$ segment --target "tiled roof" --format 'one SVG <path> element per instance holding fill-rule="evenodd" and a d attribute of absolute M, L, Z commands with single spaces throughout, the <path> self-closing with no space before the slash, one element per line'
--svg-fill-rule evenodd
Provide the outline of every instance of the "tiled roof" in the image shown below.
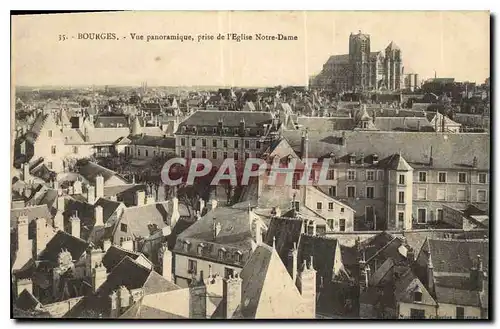
<path fill-rule="evenodd" d="M 413 169 L 412 168 L 403 157 L 399 154 L 394 154 L 390 156 L 379 161 L 378 166 L 381 167 L 393 170 L 402 171 L 410 171 Z"/>
<path fill-rule="evenodd" d="M 334 55 L 330 56 L 326 63 L 326 65 L 341 64 L 348 64 L 349 62 L 349 54 L 343 54 L 341 55 Z"/>
<path fill-rule="evenodd" d="M 126 255 L 118 265 L 116 265 L 98 291 L 98 295 L 106 298 L 115 290 L 121 286 L 125 286 L 128 289 L 135 289 L 143 287 L 150 275 L 150 270 L 137 263 Z"/>
<path fill-rule="evenodd" d="M 140 206 L 136 206 L 125 208 L 119 222 L 128 224 L 128 233 L 132 234 L 136 236 L 147 237 L 151 234 L 147 225 L 155 225 L 160 228 L 170 225 L 169 220 L 170 211 L 168 205 L 168 201 Z"/>
<path fill-rule="evenodd" d="M 356 126 L 354 118 L 344 117 L 303 117 L 301 116 L 297 118 L 297 124 L 301 125 L 304 128 L 306 128 L 310 131 L 327 132 L 331 132 L 335 130 L 353 130 Z"/>
<path fill-rule="evenodd" d="M 378 154 L 381 159 L 400 151 L 402 155 L 413 168 L 415 165 L 428 166 L 432 146 L 433 167 L 438 168 L 471 168 L 475 156 L 479 169 L 489 169 L 490 135 L 486 134 L 472 134 L 468 133 L 452 134 L 440 134 L 417 132 L 345 131 L 323 133 L 309 132 L 309 157 L 321 158 L 332 153 L 338 158 L 351 153 L 370 155 L 368 154 Z M 283 134 L 295 151 L 300 153 L 301 137 L 301 131 L 284 131 Z M 345 136 L 346 146 L 342 145 L 342 137 Z"/>
<path fill-rule="evenodd" d="M 480 290 L 475 289 L 471 286 L 470 277 L 454 276 L 445 276 L 443 277 L 435 277 L 435 284 L 434 288 L 436 296 L 437 302 L 455 305 L 459 305 L 479 307 L 481 306 Z"/>
<path fill-rule="evenodd" d="M 38 114 L 36 118 L 28 132 L 26 134 L 26 139 L 30 142 L 32 143 L 36 141 L 44 124 L 45 124 L 46 119 L 50 116 L 47 114 L 42 113 Z"/>
<path fill-rule="evenodd" d="M 287 266 L 288 264 L 288 255 L 290 251 L 294 246 L 294 244 L 298 245 L 303 225 L 303 221 L 299 219 L 273 217 L 269 225 L 266 236 L 265 241 L 269 246 L 273 246 L 274 238 L 276 238 L 276 250 L 282 261 Z"/>
<path fill-rule="evenodd" d="M 426 117 L 377 117 L 374 122 L 375 126 L 380 130 L 385 131 L 392 131 L 390 130 L 399 131 L 422 131 L 430 132 L 434 131 L 434 128 L 427 119 Z"/>
<path fill-rule="evenodd" d="M 106 269 L 110 272 L 127 256 L 134 260 L 135 260 L 141 255 L 140 253 L 127 250 L 114 245 L 112 245 L 106 252 L 103 257 L 102 262 Z"/>
<path fill-rule="evenodd" d="M 272 115 L 268 112 L 257 112 L 235 111 L 218 111 L 207 110 L 203 111 L 197 111 L 180 123 L 179 127 L 186 126 L 204 126 L 217 127 L 219 120 L 222 119 L 224 127 L 239 127 L 241 119 L 244 119 L 246 128 L 256 128 L 261 127 L 265 124 L 268 124 L 272 122 Z"/>
<path fill-rule="evenodd" d="M 95 203 L 93 208 L 95 209 L 97 206 L 101 206 L 103 209 L 103 222 L 106 223 L 109 218 L 116 210 L 119 206 L 120 206 L 121 202 L 113 201 L 103 198 L 99 198 L 96 203 Z"/>
<path fill-rule="evenodd" d="M 480 255 L 483 262 L 483 266 L 487 271 L 489 263 L 489 241 L 483 241 L 452 240 L 428 239 L 428 244 L 431 255 L 432 263 L 436 272 L 463 273 L 468 273 L 473 266 L 475 266 L 477 260 L 477 256 Z"/>
<path fill-rule="evenodd" d="M 31 293 L 25 289 L 21 293 L 18 297 L 15 303 L 16 307 L 22 310 L 33 310 L 37 308 L 41 305 L 40 301 Z"/>
<path fill-rule="evenodd" d="M 165 148 L 175 149 L 175 138 L 173 137 L 164 137 L 150 136 L 146 135 L 142 136 L 138 135 L 133 137 L 131 136 L 129 137 L 132 145 L 138 145 L 158 147 Z"/>
<path fill-rule="evenodd" d="M 110 178 L 115 177 L 123 181 L 123 185 L 127 183 L 127 181 L 119 176 L 118 174 L 113 171 L 98 164 L 90 161 L 89 161 L 84 165 L 80 166 L 79 170 L 79 174 L 83 176 L 85 179 L 93 184 L 95 182 L 95 178 L 99 175 L 103 176 L 105 185 Z"/>
<path fill-rule="evenodd" d="M 49 241 L 44 249 L 39 256 L 39 259 L 42 260 L 47 261 L 53 264 L 57 264 L 59 253 L 64 249 L 71 253 L 73 260 L 77 260 L 80 259 L 81 255 L 85 252 L 89 245 L 83 240 L 75 237 L 63 231 L 58 231 L 54 237 Z"/>

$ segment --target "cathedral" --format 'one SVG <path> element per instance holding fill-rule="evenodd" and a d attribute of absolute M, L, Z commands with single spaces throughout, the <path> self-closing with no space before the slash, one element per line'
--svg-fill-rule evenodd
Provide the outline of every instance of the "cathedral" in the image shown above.
<path fill-rule="evenodd" d="M 323 66 L 323 71 L 312 80 L 312 85 L 332 88 L 337 91 L 358 91 L 381 90 L 399 90 L 404 88 L 404 69 L 402 59 L 402 53 L 399 47 L 393 41 L 388 45 L 384 51 L 379 51 L 371 52 L 370 45 L 370 35 L 359 32 L 358 34 L 351 33 L 349 40 L 349 54 L 335 55 L 331 56 Z"/>

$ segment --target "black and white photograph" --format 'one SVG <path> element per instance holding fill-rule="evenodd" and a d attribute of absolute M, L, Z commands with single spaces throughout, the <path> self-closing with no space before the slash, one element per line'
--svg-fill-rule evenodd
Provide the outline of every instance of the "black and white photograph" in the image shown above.
<path fill-rule="evenodd" d="M 272 320 L 295 319 L 322 320 L 452 320 L 483 321 L 491 319 L 490 237 L 492 140 L 490 69 L 490 11 L 111 11 L 107 12 L 24 14 L 11 16 L 10 265 L 11 318 L 16 319 Z"/>

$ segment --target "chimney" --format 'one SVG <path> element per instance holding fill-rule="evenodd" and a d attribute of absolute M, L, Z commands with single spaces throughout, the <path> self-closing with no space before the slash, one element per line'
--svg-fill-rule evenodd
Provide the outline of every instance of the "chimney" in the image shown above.
<path fill-rule="evenodd" d="M 379 156 L 377 154 L 373 154 L 372 157 L 372 164 L 374 164 L 374 165 L 378 163 L 379 159 Z"/>
<path fill-rule="evenodd" d="M 218 221 L 216 224 L 215 219 L 214 217 L 213 235 L 214 233 L 214 240 L 215 242 L 216 238 L 219 234 L 222 229 L 222 227 L 220 223 Z"/>
<path fill-rule="evenodd" d="M 22 165 L 23 172 L 23 181 L 27 182 L 28 181 L 30 180 L 30 171 L 29 167 L 30 167 L 28 162 L 27 162 Z"/>
<path fill-rule="evenodd" d="M 25 215 L 20 215 L 17 220 L 17 239 L 18 243 L 17 254 L 17 258 L 22 259 L 19 263 L 23 263 L 21 266 L 25 264 L 32 256 L 32 245 L 28 234 L 29 218 Z"/>
<path fill-rule="evenodd" d="M 104 226 L 103 219 L 103 208 L 100 206 L 96 206 L 94 209 L 94 211 L 95 227 L 100 226 Z"/>
<path fill-rule="evenodd" d="M 241 135 L 245 135 L 246 127 L 244 118 L 243 117 L 240 121 L 240 133 Z"/>
<path fill-rule="evenodd" d="M 428 259 L 427 270 L 427 276 L 428 290 L 431 294 L 434 293 L 434 280 L 433 265 L 430 252 L 427 250 Z"/>
<path fill-rule="evenodd" d="M 89 185 L 87 188 L 87 203 L 91 204 L 92 205 L 94 204 L 96 200 L 95 197 L 95 190 L 94 186 Z"/>
<path fill-rule="evenodd" d="M 146 197 L 146 205 L 155 204 L 156 202 L 155 198 L 153 194 L 148 194 Z"/>
<path fill-rule="evenodd" d="M 76 214 L 70 218 L 71 226 L 71 232 L 72 236 L 77 237 L 75 238 L 80 238 L 80 220 L 77 216 Z"/>
<path fill-rule="evenodd" d="M 189 305 L 189 319 L 206 319 L 207 308 L 206 301 L 207 288 L 204 282 L 203 271 L 200 271 L 200 278 L 199 282 L 194 276 L 191 282 L 189 289 L 190 296 Z"/>
<path fill-rule="evenodd" d="M 106 281 L 107 277 L 107 271 L 103 264 L 101 263 L 97 263 L 95 267 L 92 270 L 92 288 L 93 292 L 96 292 L 102 284 Z"/>
<path fill-rule="evenodd" d="M 341 142 L 342 142 L 342 146 L 344 146 L 345 148 L 346 144 L 346 134 L 344 130 L 342 133 Z"/>
<path fill-rule="evenodd" d="M 293 247 L 290 251 L 288 257 L 288 271 L 291 276 L 292 280 L 295 285 L 297 281 L 297 275 L 298 259 L 298 255 L 297 246 L 295 242 Z"/>
<path fill-rule="evenodd" d="M 129 290 L 128 290 L 126 286 L 120 286 L 118 290 L 118 297 L 120 309 L 123 309 L 128 307 L 129 306 L 130 306 L 131 295 Z"/>
<path fill-rule="evenodd" d="M 107 239 L 103 241 L 103 251 L 105 252 L 109 251 L 108 250 L 111 246 L 112 245 L 110 240 L 108 239 Z"/>
<path fill-rule="evenodd" d="M 78 117 L 78 128 L 81 129 L 83 128 L 84 119 L 83 115 L 80 114 Z"/>
<path fill-rule="evenodd" d="M 169 251 L 166 245 L 165 245 L 161 247 L 164 251 L 163 250 L 162 265 L 162 273 L 163 277 L 169 281 L 173 282 L 173 275 L 172 258 L 172 254 L 170 250 Z"/>
<path fill-rule="evenodd" d="M 256 221 L 255 224 L 255 240 L 257 245 L 262 244 L 263 240 L 262 239 L 262 230 L 261 223 L 258 221 Z"/>
<path fill-rule="evenodd" d="M 47 227 L 47 223 L 45 218 L 36 218 L 35 225 L 36 223 L 36 235 L 35 248 L 35 252 L 34 256 L 38 255 L 38 254 L 44 250 L 47 244 L 50 240 L 52 236 L 49 235 L 49 228 Z"/>
<path fill-rule="evenodd" d="M 298 287 L 303 299 L 304 299 L 307 304 L 310 315 L 311 318 L 315 318 L 316 314 L 316 272 L 313 266 L 313 258 L 311 255 L 309 264 L 306 263 L 308 262 L 304 259 L 302 271 L 299 274 L 298 283 Z"/>
<path fill-rule="evenodd" d="M 65 210 L 65 199 L 63 197 L 59 196 L 57 198 L 57 211 L 59 211 L 64 212 Z"/>
<path fill-rule="evenodd" d="M 478 162 L 478 160 L 476 156 L 474 156 L 473 161 L 473 168 L 477 168 Z"/>
<path fill-rule="evenodd" d="M 135 202 L 136 200 L 136 206 L 141 206 L 145 205 L 145 192 L 143 191 L 136 191 Z"/>
<path fill-rule="evenodd" d="M 215 210 L 217 208 L 218 202 L 215 198 L 211 200 L 211 210 Z"/>
<path fill-rule="evenodd" d="M 432 168 L 433 164 L 433 148 L 431 145 L 430 152 L 429 164 Z"/>
<path fill-rule="evenodd" d="M 222 298 L 223 305 L 224 319 L 231 319 L 239 306 L 241 302 L 242 294 L 242 279 L 240 278 L 238 272 L 235 275 L 228 278 L 223 279 L 223 300 Z"/>
<path fill-rule="evenodd" d="M 26 290 L 32 294 L 33 292 L 33 284 L 31 279 L 29 278 L 24 278 L 22 279 L 17 279 L 16 282 L 16 293 L 18 297 L 24 290 Z"/>
<path fill-rule="evenodd" d="M 121 248 L 126 250 L 133 251 L 134 251 L 134 242 L 131 237 L 125 237 L 124 240 L 121 241 Z"/>
<path fill-rule="evenodd" d="M 223 130 L 223 120 L 221 117 L 218 122 L 218 130 L 219 134 L 221 134 Z"/>
<path fill-rule="evenodd" d="M 26 142 L 24 139 L 20 144 L 20 154 L 22 155 L 26 155 L 27 151 L 26 153 Z"/>
<path fill-rule="evenodd" d="M 100 198 L 104 197 L 104 179 L 102 175 L 97 175 L 95 179 L 95 190 L 96 200 L 98 200 Z"/>

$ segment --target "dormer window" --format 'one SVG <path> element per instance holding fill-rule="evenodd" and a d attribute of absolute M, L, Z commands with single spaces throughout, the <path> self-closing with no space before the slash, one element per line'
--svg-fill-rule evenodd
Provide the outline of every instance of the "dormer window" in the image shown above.
<path fill-rule="evenodd" d="M 207 131 L 206 127 L 203 127 L 202 130 L 203 133 L 206 133 Z"/>
<path fill-rule="evenodd" d="M 181 132 L 184 133 L 186 132 L 186 128 L 184 125 L 181 129 Z"/>
<path fill-rule="evenodd" d="M 226 250 L 223 248 L 222 248 L 218 250 L 218 259 L 222 260 L 224 259 L 224 255 Z"/>
<path fill-rule="evenodd" d="M 197 254 L 200 256 L 204 255 L 203 254 L 204 245 L 201 243 L 200 243 L 197 248 Z"/>
<path fill-rule="evenodd" d="M 355 165 L 356 163 L 356 158 L 355 154 L 351 154 L 349 157 L 349 161 L 350 165 Z"/>
<path fill-rule="evenodd" d="M 241 263 L 242 261 L 242 252 L 238 250 L 235 254 L 234 257 L 235 262 Z"/>
<path fill-rule="evenodd" d="M 189 252 L 191 243 L 190 242 L 186 240 L 185 242 L 184 240 L 184 244 L 183 247 L 185 252 Z"/>
<path fill-rule="evenodd" d="M 215 126 L 213 129 L 213 133 L 216 134 L 217 133 L 217 129 Z"/>

